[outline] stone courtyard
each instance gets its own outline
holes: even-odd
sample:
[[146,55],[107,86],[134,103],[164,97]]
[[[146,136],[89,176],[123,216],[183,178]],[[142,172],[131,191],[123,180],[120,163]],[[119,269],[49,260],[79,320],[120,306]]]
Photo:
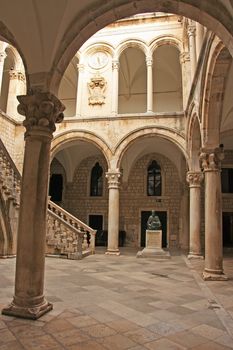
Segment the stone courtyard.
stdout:
[[[226,256],[224,260],[225,271],[229,278],[228,282],[204,282],[201,277],[204,261],[188,261],[185,256],[178,254],[173,254],[170,260],[136,259],[136,250],[123,248],[121,257],[103,255],[103,249],[99,248],[96,254],[79,261],[73,261],[64,259],[46,258],[45,292],[48,300],[54,304],[54,310],[35,321],[14,318],[1,315],[0,320],[0,350],[37,350],[41,349],[52,350],[102,350],[106,349],[115,350],[127,349],[136,350],[157,349],[187,349],[210,350],[233,349],[233,262],[231,257]],[[10,300],[13,294],[15,259],[1,259],[0,264],[0,305],[2,309]]]

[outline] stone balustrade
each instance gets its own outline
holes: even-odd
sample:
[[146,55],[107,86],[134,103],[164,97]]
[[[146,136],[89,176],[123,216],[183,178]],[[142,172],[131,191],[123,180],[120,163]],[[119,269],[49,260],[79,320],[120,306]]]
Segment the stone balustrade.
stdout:
[[[84,256],[95,253],[95,239],[96,231],[92,229],[87,225],[69,213],[65,210],[49,200],[48,205],[48,210],[47,215],[48,219],[47,224],[46,247],[46,253],[48,254],[65,256],[69,259],[82,259]],[[4,145],[0,138],[0,187],[1,195],[5,203],[8,202],[14,205],[12,206],[18,210],[16,215],[9,214],[7,219],[10,223],[12,217],[14,218],[14,223],[12,225],[12,231],[15,231],[13,235],[9,235],[16,241],[16,237],[17,225],[15,221],[18,221],[18,212],[20,201],[20,191],[21,175],[15,165]],[[12,255],[12,252],[7,252],[4,256]],[[5,208],[9,208],[9,205],[5,204]],[[15,247],[15,241],[11,245]],[[9,246],[9,241],[5,243]]]

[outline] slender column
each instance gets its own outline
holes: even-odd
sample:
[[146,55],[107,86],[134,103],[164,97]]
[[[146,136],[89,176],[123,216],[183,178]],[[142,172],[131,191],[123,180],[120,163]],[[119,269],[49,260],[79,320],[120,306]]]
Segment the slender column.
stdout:
[[196,51],[196,42],[195,38],[196,32],[196,28],[194,24],[190,24],[188,27],[189,46],[190,53],[191,71],[191,79],[193,80],[194,75],[195,73],[197,60]]
[[12,303],[7,307],[2,310],[3,314],[32,319],[36,319],[52,309],[52,305],[44,298],[44,276],[45,254],[45,244],[47,213],[48,182],[52,134],[55,130],[55,122],[62,122],[64,107],[58,99],[50,93],[38,93],[31,95],[18,96],[19,103],[18,112],[26,117],[24,125],[26,129],[25,138],[25,149],[21,193],[18,234],[15,285],[15,294]]
[[4,63],[5,59],[7,55],[5,52],[6,51],[2,51],[1,53],[0,51],[0,90],[1,92],[2,84],[3,73]]
[[224,274],[223,270],[222,233],[222,205],[221,182],[220,174],[221,164],[220,162],[223,158],[223,152],[219,147],[214,149],[203,149],[200,158],[205,177],[205,266],[203,274],[203,280],[226,280],[227,278]]
[[112,64],[112,81],[113,79],[112,87],[113,85],[112,92],[113,90],[112,97],[112,114],[116,115],[117,113],[118,115],[118,101],[119,95],[118,97],[119,81],[119,62],[117,59],[113,59]]
[[189,252],[188,259],[197,258],[204,258],[201,254],[201,237],[200,233],[201,227],[201,181],[203,180],[203,176],[202,172],[193,172],[191,171],[187,173],[187,180],[189,184],[190,192],[190,233]]
[[119,241],[119,186],[119,181],[121,174],[117,168],[115,171],[110,171],[106,173],[106,176],[108,180],[109,192],[109,199],[108,222],[108,245],[106,254],[119,255],[120,255],[119,248],[118,249]]
[[182,81],[183,99],[183,107],[185,111],[186,107],[190,91],[191,84],[190,73],[190,56],[189,52],[184,52],[180,54],[180,61],[182,72]]
[[79,73],[78,78],[77,99],[76,97],[76,116],[81,116],[82,97],[83,94],[82,93],[83,76],[84,70],[84,65],[82,64],[77,64],[77,68]]
[[18,102],[16,96],[25,93],[26,87],[25,75],[20,71],[14,70],[10,70],[9,75],[9,86],[7,102],[7,106],[6,111],[9,116],[19,117],[17,118],[22,119],[17,110]]
[[149,113],[153,112],[153,61],[152,57],[148,56],[146,59],[147,71],[147,112]]
[[201,49],[203,41],[204,33],[204,28],[200,23],[196,22],[196,49],[197,61],[201,50]]

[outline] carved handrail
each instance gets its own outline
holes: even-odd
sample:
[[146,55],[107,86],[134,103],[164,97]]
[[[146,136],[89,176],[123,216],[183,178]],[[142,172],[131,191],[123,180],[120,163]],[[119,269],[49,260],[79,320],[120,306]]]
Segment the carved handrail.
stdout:
[[83,249],[86,250],[87,248],[91,249],[92,253],[94,252],[95,248],[95,240],[96,230],[95,230],[91,228],[80,220],[50,200],[49,199],[48,205],[48,209],[68,224],[75,229],[83,233]]
[[[84,255],[91,253],[93,254],[95,250],[95,239],[96,231],[91,228],[87,225],[50,200],[48,202],[48,228],[46,237],[47,249],[48,253],[53,254],[55,253],[66,254],[68,258],[75,259],[79,259]],[[21,175],[0,138],[0,188],[5,196],[10,199],[13,199],[13,203],[19,207]]]

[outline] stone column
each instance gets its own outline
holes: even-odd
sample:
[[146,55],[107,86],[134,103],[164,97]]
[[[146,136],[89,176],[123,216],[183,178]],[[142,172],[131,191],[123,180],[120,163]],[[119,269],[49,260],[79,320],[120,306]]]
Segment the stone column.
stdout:
[[201,197],[201,181],[203,180],[203,176],[202,172],[195,172],[191,171],[187,173],[187,182],[189,183],[190,193],[190,223],[189,227],[190,235],[189,248],[189,252],[188,259],[197,258],[204,258],[201,254]]
[[191,79],[193,80],[196,68],[197,59],[196,52],[196,38],[195,40],[196,33],[196,29],[195,25],[191,23],[188,27],[189,47],[190,53],[191,71]]
[[48,182],[50,159],[50,151],[52,135],[55,130],[55,122],[62,122],[64,107],[58,99],[50,93],[36,93],[32,95],[18,96],[19,103],[18,112],[26,117],[24,124],[26,129],[25,138],[25,148],[23,172],[21,190],[20,210],[19,217],[16,267],[15,292],[12,303],[7,307],[2,310],[3,314],[32,319],[36,319],[45,313],[52,309],[52,305],[44,298],[44,276],[45,254],[45,243],[47,214]]
[[112,64],[112,102],[112,114],[116,115],[117,113],[118,115],[118,101],[119,95],[118,97],[119,81],[119,62],[117,59],[113,59]]
[[189,52],[184,52],[180,54],[180,61],[182,72],[182,82],[183,100],[183,107],[185,111],[186,107],[189,96],[191,86],[191,82],[190,75],[191,75],[190,70],[190,56]]
[[197,60],[198,60],[202,45],[203,41],[204,33],[204,28],[200,23],[196,22],[196,50]]
[[26,86],[25,75],[20,71],[14,70],[10,70],[9,73],[9,85],[7,103],[6,113],[10,116],[12,116],[16,117],[21,120],[22,118],[19,114],[17,110],[18,102],[16,96],[24,94],[26,90]]
[[77,64],[77,68],[79,73],[78,78],[77,99],[76,97],[76,116],[80,117],[81,115],[82,97],[83,93],[82,95],[83,90],[82,87],[83,81],[84,65],[82,64]]
[[222,204],[221,181],[220,173],[221,165],[220,161],[223,159],[223,152],[220,148],[213,149],[202,149],[202,152],[200,156],[201,163],[205,176],[205,266],[203,274],[203,280],[225,280],[228,278],[224,275],[223,268],[223,255],[222,248],[223,250],[222,235]]
[[111,170],[105,174],[108,180],[109,194],[109,199],[108,222],[108,245],[106,254],[115,255],[120,255],[119,249],[118,245],[119,245],[119,193],[119,181],[121,174],[117,168],[115,171]]
[[153,61],[152,57],[148,56],[146,59],[147,73],[147,113],[149,113],[153,112]]
[[6,55],[5,51],[1,51],[3,52],[0,52],[0,90],[1,92],[2,85],[3,71],[5,59],[7,57],[7,53]]

